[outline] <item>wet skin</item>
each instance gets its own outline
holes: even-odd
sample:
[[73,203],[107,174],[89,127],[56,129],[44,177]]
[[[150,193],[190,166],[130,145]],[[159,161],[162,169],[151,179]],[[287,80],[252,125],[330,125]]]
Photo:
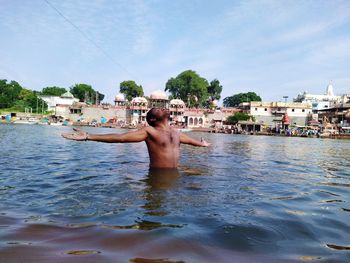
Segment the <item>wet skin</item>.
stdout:
[[89,134],[76,128],[74,133],[66,133],[61,135],[67,139],[81,141],[90,140],[111,143],[128,143],[145,141],[148,149],[150,160],[150,168],[177,168],[180,154],[180,143],[203,147],[208,147],[210,144],[203,140],[199,141],[188,136],[172,127],[168,125],[169,113],[167,109],[152,108],[150,114],[150,119],[149,124],[152,126],[144,127],[139,130],[122,134]]

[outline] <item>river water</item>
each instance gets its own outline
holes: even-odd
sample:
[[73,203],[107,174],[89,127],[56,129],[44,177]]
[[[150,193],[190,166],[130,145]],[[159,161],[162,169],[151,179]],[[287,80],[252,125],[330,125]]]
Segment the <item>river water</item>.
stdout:
[[[181,164],[179,168],[179,176],[150,174],[148,168],[149,161],[145,143],[114,144],[68,141],[59,136],[72,128],[67,127],[27,125],[4,125],[0,126],[0,262],[244,262],[294,262],[298,261],[335,262],[350,262],[350,141],[324,139],[233,135],[201,133],[189,133],[193,137],[203,137],[213,144],[208,148],[199,148],[181,145]],[[85,128],[88,132],[97,133],[126,132],[118,129]]]

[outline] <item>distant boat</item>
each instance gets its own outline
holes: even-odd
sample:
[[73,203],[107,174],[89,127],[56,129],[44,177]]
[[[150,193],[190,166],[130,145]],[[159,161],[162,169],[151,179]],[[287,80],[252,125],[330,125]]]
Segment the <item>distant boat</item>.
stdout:
[[72,126],[73,124],[74,123],[69,121],[65,121],[61,124],[64,126]]
[[180,128],[182,129],[178,129],[182,132],[190,132],[193,130],[189,128]]
[[61,122],[49,122],[48,124],[52,126],[61,126],[64,124]]
[[39,120],[34,118],[26,118],[22,119],[17,119],[13,121],[13,124],[35,124],[39,123]]
[[42,118],[38,124],[41,125],[48,125],[49,123],[48,124],[48,119],[46,118]]

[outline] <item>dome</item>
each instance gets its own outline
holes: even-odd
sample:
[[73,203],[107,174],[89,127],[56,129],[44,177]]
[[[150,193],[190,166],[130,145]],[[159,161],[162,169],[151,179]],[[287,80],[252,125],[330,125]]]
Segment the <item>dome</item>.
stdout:
[[152,92],[150,96],[150,99],[155,100],[166,100],[168,99],[166,94],[164,94],[166,93],[160,90],[155,90],[157,91]]
[[64,98],[74,98],[73,94],[68,91],[64,93],[59,97]]
[[215,107],[216,106],[218,105],[218,100],[213,100],[212,103]]
[[125,98],[123,94],[118,94],[117,96],[116,94],[115,101],[121,102],[124,102],[125,100]]
[[172,99],[169,104],[172,105],[176,105],[177,106],[182,105],[180,106],[185,106],[184,100],[183,102],[181,99]]
[[132,99],[131,102],[132,103],[148,103],[147,99],[143,97],[136,97]]
[[331,83],[327,86],[326,93],[326,95],[329,96],[334,96],[333,87]]

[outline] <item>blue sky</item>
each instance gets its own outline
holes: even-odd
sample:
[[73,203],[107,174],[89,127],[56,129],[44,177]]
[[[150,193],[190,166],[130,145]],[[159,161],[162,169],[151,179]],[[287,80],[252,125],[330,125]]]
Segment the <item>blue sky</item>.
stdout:
[[[131,79],[142,85],[147,96],[156,89],[164,90],[166,81],[187,69],[192,69],[209,81],[217,78],[223,86],[222,98],[241,92],[253,91],[260,95],[264,101],[276,101],[283,100],[282,96],[289,96],[289,101],[301,91],[323,94],[331,80],[336,94],[350,93],[350,1],[322,0],[309,1],[293,0],[274,1],[192,0],[151,0],[147,1],[121,0],[74,0],[0,0],[0,79],[17,80],[24,87],[36,90],[55,85],[68,88],[76,83],[87,83],[106,95],[105,102],[112,102],[115,95],[119,93],[119,82]],[[64,20],[47,1],[69,20]]]

